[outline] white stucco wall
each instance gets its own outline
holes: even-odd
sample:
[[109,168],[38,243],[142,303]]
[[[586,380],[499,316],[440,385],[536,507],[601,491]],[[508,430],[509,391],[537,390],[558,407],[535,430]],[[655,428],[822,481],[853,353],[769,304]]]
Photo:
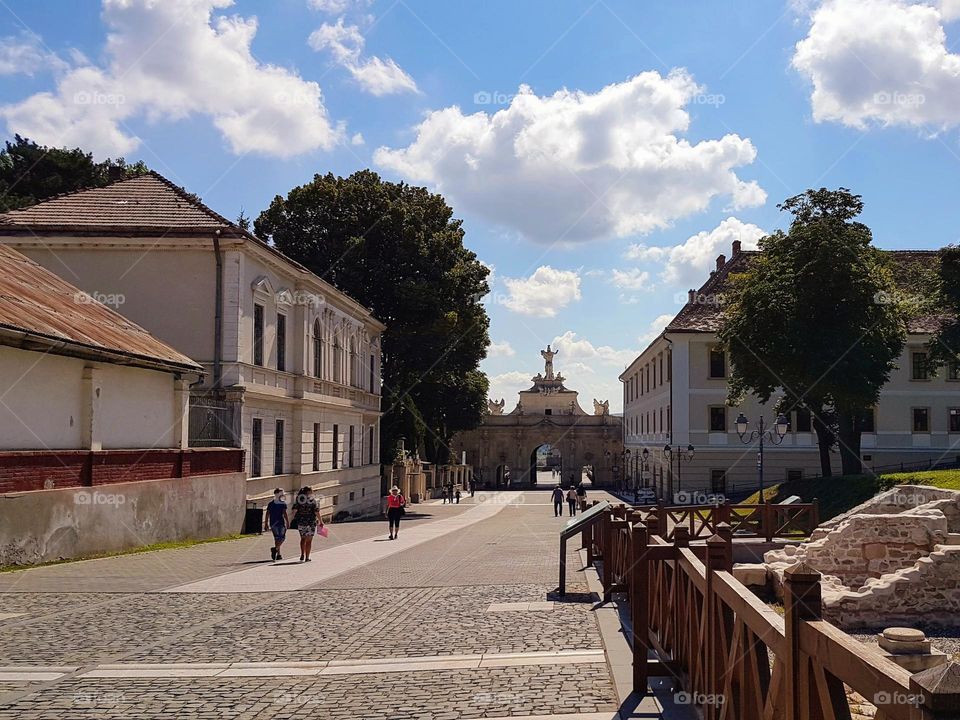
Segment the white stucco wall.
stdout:
[[83,361],[66,357],[0,346],[0,450],[45,449],[79,449],[82,437],[81,422]]
[[70,357],[0,346],[0,450],[85,449],[83,428],[88,399],[83,378],[85,366],[94,368],[100,393],[97,415],[97,435],[104,449],[145,448],[166,448],[178,446],[177,408],[174,388],[175,376],[165,372],[100,363],[93,363]]

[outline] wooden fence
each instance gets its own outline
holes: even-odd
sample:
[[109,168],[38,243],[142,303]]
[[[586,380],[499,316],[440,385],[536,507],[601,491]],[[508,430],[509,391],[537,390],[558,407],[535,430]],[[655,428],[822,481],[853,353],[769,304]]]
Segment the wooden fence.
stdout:
[[704,545],[690,547],[690,527],[677,523],[669,539],[660,534],[664,517],[655,508],[644,513],[620,506],[612,508],[582,534],[589,561],[600,560],[605,601],[616,591],[628,594],[632,627],[634,691],[646,694],[649,676],[668,676],[707,720],[849,720],[851,713],[846,691],[848,687],[877,707],[876,720],[947,720],[960,718],[960,663],[951,663],[913,675],[882,656],[877,649],[860,642],[822,619],[820,574],[804,563],[786,572],[784,613],[782,617],[732,576],[731,524],[718,523]]
[[808,503],[782,504],[765,503],[757,504],[729,504],[686,506],[660,506],[654,505],[634,507],[634,509],[646,513],[655,513],[658,519],[657,534],[672,541],[674,528],[685,527],[692,539],[704,539],[716,534],[717,527],[722,524],[729,525],[734,536],[748,538],[762,538],[769,541],[775,538],[806,538],[819,523],[818,502]]

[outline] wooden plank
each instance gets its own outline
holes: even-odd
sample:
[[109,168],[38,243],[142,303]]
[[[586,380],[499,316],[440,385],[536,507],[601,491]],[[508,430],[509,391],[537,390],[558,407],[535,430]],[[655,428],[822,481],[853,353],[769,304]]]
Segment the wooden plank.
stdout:
[[778,658],[783,658],[787,650],[785,636],[785,624],[782,617],[760,600],[728,573],[717,573],[717,580],[714,589],[723,602],[733,610],[759,638],[763,642],[769,647]]

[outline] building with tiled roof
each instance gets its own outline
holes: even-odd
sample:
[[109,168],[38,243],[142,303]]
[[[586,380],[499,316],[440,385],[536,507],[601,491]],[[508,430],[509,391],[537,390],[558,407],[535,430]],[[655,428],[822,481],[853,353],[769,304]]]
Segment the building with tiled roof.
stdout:
[[370,512],[379,506],[380,335],[384,327],[369,310],[316,275],[219,214],[159,174],[152,172],[101,187],[68,193],[0,215],[0,242],[16,249],[95,296],[124,295],[123,314],[204,368],[204,382],[191,390],[190,437],[191,446],[235,445],[246,449],[249,497],[271,496],[275,486],[291,491],[308,484],[316,489],[326,514]]
[[[716,337],[722,323],[723,298],[731,275],[745,271],[758,252],[741,250],[740,243],[734,241],[730,258],[719,255],[715,268],[699,289],[689,291],[686,303],[642,353],[620,375],[624,393],[624,445],[630,452],[630,476],[634,485],[654,485],[663,498],[682,489],[738,497],[758,490],[756,446],[742,444],[733,423],[741,411],[754,423],[762,415],[770,428],[776,414],[749,396],[739,408],[727,407],[729,365]],[[929,377],[923,368],[925,346],[941,319],[934,314],[910,318],[904,352],[874,411],[862,439],[863,466],[871,468],[951,460],[960,454],[953,445],[960,440],[960,368],[951,368]],[[809,412],[801,407],[787,412],[790,428],[781,445],[766,445],[763,477],[767,486],[792,478],[820,475],[819,451]],[[904,292],[923,292],[912,284],[926,272],[935,271],[940,258],[935,250],[886,250],[894,265],[894,277]],[[833,463],[839,471],[839,456]]]

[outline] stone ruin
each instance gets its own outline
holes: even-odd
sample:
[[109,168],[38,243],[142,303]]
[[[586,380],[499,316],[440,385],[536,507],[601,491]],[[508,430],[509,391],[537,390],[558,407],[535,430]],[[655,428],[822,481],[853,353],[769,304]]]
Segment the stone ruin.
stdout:
[[822,593],[825,618],[845,629],[885,626],[894,624],[956,627],[960,620],[960,492],[925,486],[901,485],[880,494],[847,512],[821,524],[806,542],[765,553],[763,564],[737,565],[733,572],[746,585],[770,587],[782,600],[783,573],[788,568],[804,561],[822,573]]

